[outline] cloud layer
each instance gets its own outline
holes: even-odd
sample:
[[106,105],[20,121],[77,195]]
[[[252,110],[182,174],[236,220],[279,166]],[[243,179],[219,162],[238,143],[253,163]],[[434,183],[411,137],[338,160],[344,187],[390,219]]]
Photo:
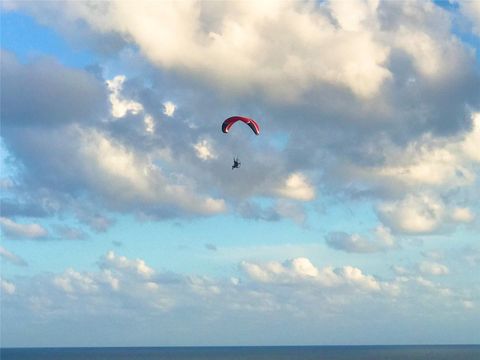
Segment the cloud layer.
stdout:
[[[235,2],[228,5],[192,1],[132,4],[119,1],[96,4],[79,2],[56,5],[31,2],[8,2],[7,8],[27,11],[75,42],[68,24],[85,23],[76,36],[85,38],[84,46],[92,46],[91,39],[123,38],[123,47],[108,56],[122,56],[130,44],[138,49],[135,59],[145,56],[148,62],[137,69],[143,73],[132,80],[122,73],[102,81],[97,73],[68,68],[50,59],[38,59],[23,65],[10,53],[2,53],[2,116],[4,123],[2,137],[9,153],[21,164],[11,195],[22,200],[3,199],[10,205],[7,217],[26,215],[25,206],[47,215],[64,211],[79,215],[94,207],[106,213],[110,211],[131,212],[157,219],[176,217],[209,216],[230,211],[252,218],[276,219],[290,218],[299,223],[306,222],[304,203],[345,193],[350,197],[365,196],[378,203],[377,214],[384,225],[399,233],[428,234],[445,230],[444,221],[454,224],[474,222],[476,210],[471,202],[477,182],[480,88],[480,75],[471,48],[453,33],[451,14],[430,2],[359,2],[347,5],[343,2]],[[240,129],[222,137],[217,128],[226,115],[238,112],[257,117],[265,131],[255,140]],[[226,172],[233,153],[242,156],[245,179]],[[251,205],[265,197],[281,202],[267,210]],[[461,6],[469,15],[475,13],[467,3]],[[451,197],[453,191],[461,192],[463,197]]]
[[[383,313],[395,318],[411,307],[430,313],[432,302],[439,304],[444,311],[444,317],[458,316],[458,309],[474,309],[480,300],[456,288],[450,288],[415,274],[398,276],[385,280],[365,273],[359,268],[348,265],[336,268],[330,266],[320,267],[315,265],[307,258],[295,258],[281,262],[258,263],[249,261],[241,262],[238,276],[227,279],[159,272],[141,259],[131,259],[110,251],[97,261],[98,267],[95,271],[80,271],[70,268],[60,273],[43,275],[32,278],[2,279],[3,299],[5,314],[3,325],[7,338],[27,324],[25,319],[42,319],[51,325],[60,324],[69,319],[75,322],[72,332],[83,331],[81,319],[91,319],[101,316],[114,316],[120,323],[129,322],[134,317],[153,329],[157,329],[159,323],[168,324],[174,319],[182,324],[185,319],[177,315],[187,311],[190,317],[195,314],[199,321],[188,320],[194,331],[184,333],[182,339],[187,342],[195,337],[196,327],[206,323],[223,330],[222,322],[238,321],[237,316],[241,316],[247,322],[259,317],[263,319],[277,319],[272,321],[290,323],[295,329],[309,319],[317,319],[321,322],[335,317],[338,321],[353,316],[361,316],[371,306],[381,307]],[[421,264],[421,271],[427,275],[440,275],[435,269],[443,269],[441,265]],[[129,343],[136,341],[125,332],[121,338]],[[312,333],[303,341],[313,341],[320,338]],[[402,317],[397,326],[402,326],[415,320],[406,320]],[[178,324],[170,329],[178,336]],[[19,313],[30,314],[26,317],[14,318]],[[414,300],[408,295],[412,291],[417,292]],[[260,343],[267,342],[274,339],[267,336]],[[88,341],[88,336],[81,335],[81,341]],[[325,330],[320,327],[317,332],[322,335]],[[239,332],[233,331],[232,336],[241,336]],[[380,328],[389,325],[379,323]],[[333,340],[339,334],[331,334]]]

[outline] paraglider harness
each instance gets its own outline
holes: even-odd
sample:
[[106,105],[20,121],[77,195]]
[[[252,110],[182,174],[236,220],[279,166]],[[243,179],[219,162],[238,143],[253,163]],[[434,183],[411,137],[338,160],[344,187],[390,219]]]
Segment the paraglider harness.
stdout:
[[236,168],[240,168],[241,164],[241,163],[238,158],[239,157],[234,157],[233,160],[232,170]]

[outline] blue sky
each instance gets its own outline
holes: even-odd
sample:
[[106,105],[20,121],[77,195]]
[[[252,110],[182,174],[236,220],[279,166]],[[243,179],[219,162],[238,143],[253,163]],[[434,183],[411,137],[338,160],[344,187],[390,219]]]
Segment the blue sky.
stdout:
[[[480,76],[479,59],[480,9],[476,2],[344,2],[167,2],[157,3],[99,2],[8,2],[2,3],[1,24],[2,67],[1,196],[1,265],[2,346],[254,345],[335,344],[478,343],[480,252],[480,157]],[[237,123],[228,135],[220,131],[222,120],[236,114],[254,117],[263,129],[258,137]],[[241,158],[242,168],[231,171],[232,156]]]

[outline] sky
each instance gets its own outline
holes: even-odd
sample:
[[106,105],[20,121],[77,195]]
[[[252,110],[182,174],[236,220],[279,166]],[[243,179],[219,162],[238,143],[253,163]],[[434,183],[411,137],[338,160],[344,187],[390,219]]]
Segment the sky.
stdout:
[[[1,346],[100,346],[422,344],[480,343],[480,1],[238,1],[222,2],[78,1],[8,1],[1,2],[1,134],[0,151],[1,247]],[[234,115],[253,117],[262,129],[257,137],[246,124],[236,123],[228,134],[221,133],[222,120]],[[230,169],[234,155],[242,161],[241,169]]]

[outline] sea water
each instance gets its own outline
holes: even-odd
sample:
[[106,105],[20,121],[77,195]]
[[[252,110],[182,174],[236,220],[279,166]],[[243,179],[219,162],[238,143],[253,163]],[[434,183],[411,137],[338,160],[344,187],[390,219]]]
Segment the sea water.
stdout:
[[416,346],[305,346],[243,347],[140,347],[130,348],[126,347],[108,348],[4,348],[0,350],[2,360],[115,360],[120,359],[143,360],[268,360],[341,360],[345,359],[366,360],[414,360],[418,359],[439,360],[480,360],[480,345],[439,345],[433,346],[420,345]]

